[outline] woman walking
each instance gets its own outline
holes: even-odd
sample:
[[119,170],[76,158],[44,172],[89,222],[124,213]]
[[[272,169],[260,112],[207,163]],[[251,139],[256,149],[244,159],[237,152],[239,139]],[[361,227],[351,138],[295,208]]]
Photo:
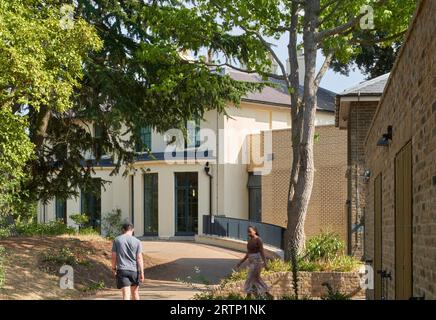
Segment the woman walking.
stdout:
[[268,269],[264,252],[263,243],[260,237],[256,228],[252,226],[249,226],[247,232],[248,232],[247,253],[241,261],[237,265],[237,269],[248,259],[249,266],[248,267],[248,273],[246,281],[244,286],[244,290],[247,294],[247,297],[251,297],[254,295],[257,297],[266,295],[267,297],[272,298],[271,294],[269,293],[269,289],[265,282],[262,280],[261,275],[262,267],[265,267],[266,271]]

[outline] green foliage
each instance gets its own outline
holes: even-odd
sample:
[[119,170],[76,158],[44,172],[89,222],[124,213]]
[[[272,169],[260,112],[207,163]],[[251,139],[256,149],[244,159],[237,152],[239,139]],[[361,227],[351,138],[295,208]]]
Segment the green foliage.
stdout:
[[280,300],[312,300],[314,299],[310,296],[305,295],[301,297],[298,297],[294,295],[286,295],[282,296]]
[[329,232],[324,232],[320,234],[315,236],[314,236],[307,241],[305,248],[304,258],[310,261],[314,261],[322,259],[330,259],[342,253],[345,248],[345,243],[341,240],[339,235],[335,233]]
[[345,244],[336,233],[329,232],[324,232],[311,238],[306,243],[305,250],[298,263],[300,271],[320,272],[323,271],[348,272],[355,271],[361,264],[361,262],[355,258],[344,253],[345,248]]
[[17,194],[20,190],[22,184],[28,176],[24,168],[25,163],[31,159],[33,152],[33,145],[30,141],[28,136],[25,131],[26,127],[26,119],[18,115],[14,115],[6,108],[2,108],[0,104],[0,216],[4,216],[16,212],[16,209],[21,207],[23,203]]
[[[136,0],[95,2],[86,0],[78,0],[75,8],[76,30],[67,32],[62,31],[59,36],[53,36],[53,43],[60,37],[69,45],[68,36],[75,37],[76,33],[86,38],[73,42],[80,45],[81,51],[77,52],[74,47],[64,46],[62,52],[56,51],[52,54],[63,58],[64,51],[74,58],[83,58],[83,70],[78,81],[72,81],[76,88],[71,104],[66,101],[55,103],[67,106],[52,108],[44,140],[51,148],[36,144],[38,159],[31,163],[32,179],[26,186],[32,196],[48,200],[56,196],[67,198],[78,195],[76,191],[86,186],[88,190],[101,188],[103,181],[91,184],[93,166],[104,155],[109,155],[114,161],[114,173],[118,173],[121,168],[127,168],[136,158],[134,145],[140,141],[137,128],[146,124],[159,132],[174,128],[184,129],[187,120],[202,118],[205,112],[216,109],[223,114],[228,103],[238,105],[245,93],[263,88],[263,84],[244,83],[233,80],[219,68],[210,68],[199,56],[201,52],[210,48],[218,50],[229,59],[266,61],[266,54],[259,41],[245,36],[234,35],[216,22],[212,15],[200,15],[195,6],[186,5],[187,1],[157,1],[152,5]],[[40,119],[43,112],[34,109],[29,111],[30,135],[36,142],[41,139],[37,128],[42,128]],[[101,129],[101,135],[95,138],[83,123],[96,123]],[[188,49],[197,61],[188,61],[179,53]],[[96,161],[84,159],[84,151],[92,151]],[[100,51],[91,51],[96,47],[104,42]],[[88,47],[92,32],[93,41],[94,47]],[[70,86],[66,86],[64,97],[68,96]],[[40,31],[40,36],[52,33]],[[36,21],[39,26],[46,24]],[[22,47],[26,47],[26,42],[22,42]]]
[[84,227],[79,229],[79,234],[82,235],[96,235],[96,236],[100,235],[99,232],[94,229],[95,228],[89,227]]
[[[330,232],[325,232],[308,239],[306,243],[305,251],[298,259],[298,271],[317,272],[351,272],[355,271],[361,266],[361,262],[357,259],[351,256],[344,254],[345,245],[338,235]],[[268,270],[262,269],[262,275],[266,275],[278,272],[288,272],[292,271],[292,267],[291,263],[278,259],[268,261]],[[247,276],[247,269],[242,269],[234,271],[227,277],[223,280],[223,284],[245,280]]]
[[75,229],[67,226],[63,221],[59,220],[42,224],[31,221],[29,222],[16,221],[16,227],[17,233],[24,236],[54,236],[68,234],[72,235],[76,233]]
[[41,262],[46,263],[52,263],[59,266],[66,265],[74,266],[80,263],[79,262],[79,261],[73,251],[72,251],[68,248],[63,248],[56,252],[48,252],[43,255],[41,259]]
[[4,262],[6,258],[6,251],[4,247],[2,246],[0,246],[0,289],[2,288],[5,282],[6,273],[5,272]]
[[[255,298],[244,295],[232,293],[228,295],[214,295],[211,291],[207,291],[202,293],[196,294],[194,295],[193,300],[255,300]],[[257,297],[256,300],[260,300]]]
[[58,0],[50,0],[42,2],[34,0],[12,0],[0,2],[0,30],[2,30],[2,40],[0,44],[0,106],[22,106],[26,105],[37,110],[42,106],[50,106],[53,110],[64,111],[70,108],[72,104],[71,97],[75,89],[79,86],[83,73],[83,59],[90,50],[98,50],[102,45],[93,28],[80,18],[76,19],[70,28],[64,28],[60,22],[64,15],[61,11],[61,7]]
[[83,228],[88,224],[89,220],[89,216],[85,214],[73,214],[69,216],[71,220],[72,220],[79,226],[79,230]]
[[102,290],[106,288],[105,282],[103,280],[99,281],[92,281],[91,279],[91,283],[87,285],[87,286],[82,289],[83,292],[94,292],[100,290]]
[[122,222],[121,217],[122,213],[120,209],[115,209],[110,212],[104,215],[103,219],[102,220],[102,228],[105,235],[110,238],[114,238],[119,235],[120,235],[122,226]]
[[327,288],[327,294],[321,297],[322,300],[350,300],[350,296],[346,294],[340,292],[333,289],[329,283],[325,282],[325,283],[321,284]]

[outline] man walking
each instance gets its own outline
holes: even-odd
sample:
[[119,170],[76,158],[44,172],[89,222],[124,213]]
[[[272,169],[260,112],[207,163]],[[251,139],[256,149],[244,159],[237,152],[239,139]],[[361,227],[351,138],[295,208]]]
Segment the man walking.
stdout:
[[141,243],[137,238],[133,236],[134,229],[132,223],[124,223],[122,227],[123,234],[119,236],[113,241],[112,252],[112,267],[117,283],[117,288],[122,290],[123,300],[139,300],[139,284],[144,281],[144,270],[142,252]]

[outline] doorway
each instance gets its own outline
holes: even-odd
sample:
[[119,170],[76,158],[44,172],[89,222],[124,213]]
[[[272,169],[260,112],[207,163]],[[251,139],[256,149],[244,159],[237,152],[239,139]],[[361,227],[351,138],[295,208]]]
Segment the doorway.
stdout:
[[175,174],[175,223],[176,227],[175,232],[176,236],[181,235],[189,236],[197,234],[198,230],[198,172],[179,172]]
[[158,236],[158,173],[148,173],[144,175],[144,236]]
[[396,299],[403,300],[409,299],[413,296],[412,289],[412,148],[411,141],[402,148],[395,158],[395,291]]
[[381,271],[382,273],[382,176],[380,173],[376,178],[374,182],[374,300],[382,300],[382,280],[383,282]]

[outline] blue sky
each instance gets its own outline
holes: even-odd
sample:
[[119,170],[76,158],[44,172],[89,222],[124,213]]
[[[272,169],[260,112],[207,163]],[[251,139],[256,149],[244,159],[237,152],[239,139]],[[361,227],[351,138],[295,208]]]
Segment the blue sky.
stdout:
[[[322,87],[332,91],[336,93],[339,93],[365,80],[365,76],[364,76],[357,67],[354,71],[350,70],[349,76],[345,76],[334,72],[333,70],[329,69],[326,73],[320,85]],[[286,34],[279,40],[274,40],[270,38],[267,40],[276,45],[274,49],[282,62],[286,64],[287,54],[287,43],[288,35]],[[324,58],[321,53],[318,54],[317,65],[318,68],[323,64]]]

